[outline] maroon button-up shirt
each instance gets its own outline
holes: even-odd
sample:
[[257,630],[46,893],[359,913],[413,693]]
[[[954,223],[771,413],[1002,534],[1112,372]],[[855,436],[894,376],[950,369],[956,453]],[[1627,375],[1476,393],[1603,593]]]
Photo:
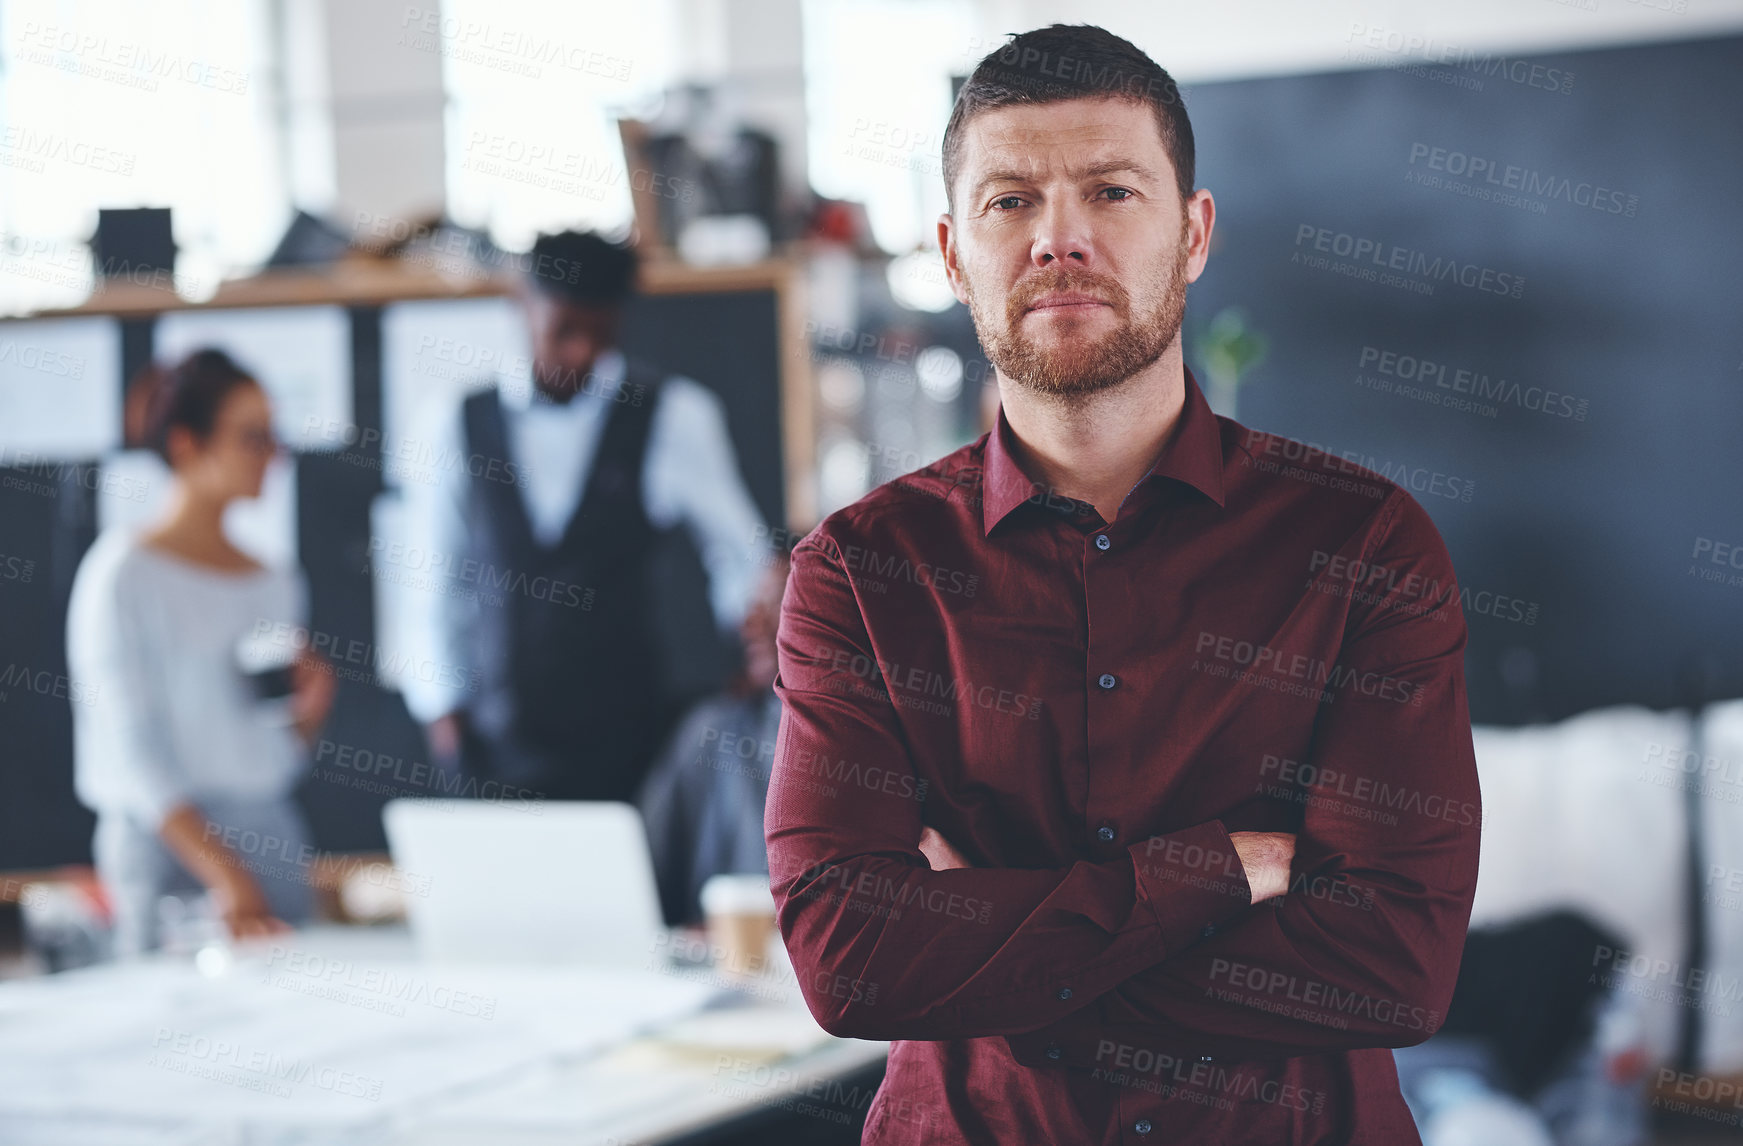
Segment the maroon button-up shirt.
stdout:
[[[834,513],[796,547],[778,635],[781,720],[765,825],[780,926],[811,1012],[834,1034],[893,1041],[886,1079],[868,1113],[867,1143],[1355,1143],[1394,1146],[1419,1142],[1387,1049],[1421,1042],[1438,1027],[1451,996],[1475,886],[1481,814],[1462,667],[1467,634],[1450,559],[1430,517],[1403,487],[1349,461],[1214,415],[1189,372],[1182,418],[1155,466],[1126,497],[1113,521],[1030,480],[1014,460],[1003,411],[994,432]],[[1230,831],[1297,832],[1294,878],[1288,894],[1254,906]],[[974,866],[934,872],[916,847],[924,825],[938,829]]]

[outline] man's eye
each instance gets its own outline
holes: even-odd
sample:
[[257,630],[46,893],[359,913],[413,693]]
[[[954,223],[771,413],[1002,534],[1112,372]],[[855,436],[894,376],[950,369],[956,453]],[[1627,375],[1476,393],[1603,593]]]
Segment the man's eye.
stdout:
[[1114,187],[1104,189],[1108,192],[1116,194],[1121,197],[1110,201],[1124,201],[1125,198],[1131,197],[1132,193],[1129,189]]
[[993,201],[993,207],[998,208],[1000,204],[1007,203],[1019,203],[1023,201],[1018,196],[1005,196]]

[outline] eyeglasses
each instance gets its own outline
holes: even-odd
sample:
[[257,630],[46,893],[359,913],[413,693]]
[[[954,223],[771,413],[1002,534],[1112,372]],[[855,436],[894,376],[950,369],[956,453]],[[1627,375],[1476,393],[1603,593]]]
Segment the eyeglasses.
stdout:
[[263,430],[250,428],[237,431],[236,436],[244,448],[252,453],[263,455],[272,455],[277,453],[282,446],[272,429]]

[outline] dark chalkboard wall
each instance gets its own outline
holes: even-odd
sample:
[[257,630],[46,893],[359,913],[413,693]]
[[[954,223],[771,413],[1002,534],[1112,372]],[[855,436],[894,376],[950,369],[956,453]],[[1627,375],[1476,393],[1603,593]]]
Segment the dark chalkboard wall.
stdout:
[[[1234,305],[1270,340],[1269,354],[1239,391],[1239,421],[1327,447],[1392,474],[1405,473],[1442,532],[1469,597],[1468,679],[1473,720],[1508,724],[1627,701],[1663,708],[1680,702],[1679,675],[1705,659],[1721,694],[1743,695],[1743,569],[1696,562],[1699,541],[1743,546],[1743,38],[1730,38],[1451,66],[1341,73],[1198,85],[1185,93],[1198,144],[1199,182],[1217,197],[1213,260],[1190,296],[1188,327]],[[1492,410],[1458,408],[1449,399],[1474,399],[1474,375],[1487,376]],[[1406,356],[1442,365],[1408,391]],[[1379,279],[1387,271],[1432,293]],[[1737,580],[1704,581],[1691,566]]]

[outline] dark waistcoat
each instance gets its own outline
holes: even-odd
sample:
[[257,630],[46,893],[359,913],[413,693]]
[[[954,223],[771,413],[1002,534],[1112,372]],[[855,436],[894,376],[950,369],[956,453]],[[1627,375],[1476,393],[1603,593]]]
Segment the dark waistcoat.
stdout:
[[555,547],[545,548],[535,538],[513,475],[519,461],[510,452],[501,400],[494,388],[471,395],[462,406],[470,477],[468,558],[478,562],[473,585],[481,598],[469,653],[479,689],[468,705],[466,771],[562,799],[631,799],[656,744],[660,660],[650,636],[647,567],[657,533],[645,514],[641,476],[660,377],[632,362],[617,400],[583,393],[572,401],[612,401],[576,512]]

